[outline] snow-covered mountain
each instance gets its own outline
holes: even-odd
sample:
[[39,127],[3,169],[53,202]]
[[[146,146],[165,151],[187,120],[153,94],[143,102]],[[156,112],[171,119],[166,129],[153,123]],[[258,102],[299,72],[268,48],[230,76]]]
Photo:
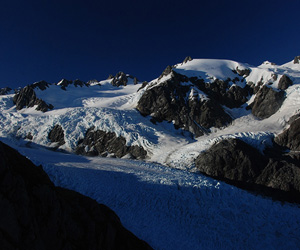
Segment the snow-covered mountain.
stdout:
[[[1,90],[0,138],[22,151],[34,161],[42,165],[56,184],[75,189],[98,200],[99,190],[94,193],[86,185],[80,186],[80,182],[86,182],[77,174],[73,177],[71,167],[92,169],[96,171],[98,165],[101,171],[126,173],[137,177],[143,183],[150,182],[160,186],[151,190],[153,197],[168,185],[177,185],[178,189],[188,186],[186,193],[191,191],[193,187],[211,192],[208,196],[220,195],[215,181],[203,176],[199,172],[244,188],[259,191],[277,198],[285,200],[300,201],[300,156],[299,120],[300,92],[300,68],[299,57],[283,65],[276,65],[267,61],[256,67],[247,64],[227,60],[205,59],[192,59],[188,57],[181,63],[167,67],[159,77],[149,82],[142,82],[130,75],[121,72],[102,81],[94,80],[86,83],[78,80],[70,81],[64,79],[58,83],[52,84],[42,81],[25,87],[15,92],[9,89]],[[52,162],[48,156],[38,157],[33,154],[34,150],[47,147],[55,149],[59,151],[84,155],[83,161],[71,157],[64,163]],[[139,236],[152,244],[154,248],[167,249],[164,245],[159,245],[159,234],[151,239],[152,228]],[[273,234],[269,239],[278,241],[290,237],[278,227],[265,233]],[[238,192],[237,202],[230,203],[229,209],[241,202],[246,197],[252,201],[246,193],[240,193],[233,188],[234,192]],[[126,226],[135,233],[141,231],[141,225],[133,226],[132,222],[125,222]],[[193,202],[193,209],[186,207],[188,216],[196,216],[195,208],[202,209]],[[122,160],[97,158],[93,159],[88,156],[99,156],[123,158]],[[267,202],[268,209],[273,203],[260,197],[255,203]],[[112,207],[122,214],[121,205],[113,202]],[[300,219],[297,215],[292,228],[300,227]],[[296,233],[291,241],[291,245],[300,240],[300,235]],[[213,246],[206,243],[214,238],[208,236],[201,247]],[[255,244],[247,240],[245,245],[255,249]],[[231,188],[222,183],[222,188],[230,193]],[[224,197],[223,207],[233,197]],[[280,222],[291,224],[285,221],[286,217],[276,217]],[[233,226],[235,230],[242,217],[239,217]],[[140,187],[135,182],[134,188],[126,190],[130,192]],[[58,159],[64,159],[59,152],[50,152],[59,155]],[[257,246],[267,246],[267,242],[263,241]],[[289,209],[286,204],[279,213]],[[215,246],[220,246],[223,234]],[[256,234],[255,240],[263,240]],[[218,211],[219,207],[215,204],[213,208]],[[234,245],[227,243],[224,248]],[[145,202],[144,206],[154,206]],[[180,225],[188,226],[187,221]],[[205,227],[209,222],[203,221]],[[205,216],[213,216],[210,212]],[[177,249],[185,249],[183,245]],[[112,196],[119,197],[115,192]],[[193,231],[195,237],[199,234]],[[169,220],[166,225],[171,226]],[[176,191],[172,189],[174,196]]]

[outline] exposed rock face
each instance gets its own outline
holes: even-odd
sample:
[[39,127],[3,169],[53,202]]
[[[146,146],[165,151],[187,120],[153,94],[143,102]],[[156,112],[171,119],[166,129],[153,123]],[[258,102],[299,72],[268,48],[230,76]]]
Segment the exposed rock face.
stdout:
[[294,59],[293,63],[295,64],[299,64],[300,62],[300,56],[296,56]]
[[58,249],[108,249],[112,250],[121,249],[127,250],[142,249],[152,249],[149,245],[135,236],[123,227],[117,215],[106,206],[99,204],[95,201],[76,192],[61,188],[55,187],[41,167],[37,167],[25,157],[1,142],[0,143],[0,208],[1,212],[0,227],[0,244],[2,249],[38,250],[43,249],[47,250]]
[[254,182],[257,177],[258,177],[264,166],[267,163],[263,156],[255,149],[244,142],[240,140],[236,139],[230,139],[228,140],[224,140],[217,144],[212,146],[210,149],[202,153],[197,159],[195,163],[198,169],[202,172],[210,176],[217,177],[217,178],[233,180],[244,182]]
[[53,143],[57,143],[57,146],[61,146],[61,145],[65,144],[64,135],[64,131],[60,125],[55,125],[53,129],[49,132],[48,137],[49,140]]
[[283,132],[275,138],[275,142],[279,145],[287,148],[294,151],[300,151],[300,115],[295,116],[297,117],[292,117],[292,121],[289,128]]
[[128,154],[131,158],[138,159],[144,159],[148,153],[141,147],[137,146],[127,146],[125,138],[121,137],[117,137],[115,133],[102,131],[103,130],[95,130],[93,127],[86,132],[84,139],[80,140],[76,149],[76,153],[79,154],[93,156],[102,155],[100,156],[105,156],[108,154],[113,154],[117,157],[120,158]]
[[66,90],[66,87],[73,83],[72,81],[66,79],[62,79],[59,83],[56,84],[58,85],[62,88],[60,89]]
[[240,69],[237,67],[236,66],[236,71],[238,74],[238,75],[246,77],[250,75],[251,71],[252,70],[245,68],[247,69]]
[[[175,127],[183,129],[192,132],[196,136],[200,136],[212,127],[220,127],[224,126],[232,120],[230,116],[226,113],[216,99],[214,95],[214,88],[217,84],[208,85],[207,89],[204,82],[198,79],[190,79],[185,76],[173,72],[171,67],[168,67],[162,75],[164,75],[171,70],[172,78],[158,85],[146,90],[138,103],[137,108],[143,116],[151,115],[155,121],[161,121],[165,120],[174,123]],[[197,90],[206,91],[211,98],[200,99]],[[192,82],[192,84],[183,84],[181,83]]]
[[36,94],[32,86],[26,86],[17,93],[15,95],[13,98],[13,101],[16,106],[16,109],[19,110],[23,109],[25,107],[32,107],[36,105],[37,105],[36,111],[37,110],[41,110],[39,111],[45,112],[49,110],[53,109],[53,105],[47,103],[41,99],[37,98]]
[[289,86],[293,85],[293,83],[291,79],[286,75],[283,75],[280,79],[278,84],[278,88],[282,90],[286,90]]
[[43,80],[38,82],[31,84],[33,85],[30,85],[33,89],[38,88],[43,91],[43,90],[47,90],[45,89],[49,88],[49,86],[50,84]]
[[116,76],[109,75],[108,79],[112,79],[112,80],[111,84],[118,87],[122,85],[125,86],[127,85],[128,81],[129,78],[133,80],[134,84],[136,84],[138,83],[138,79],[137,78],[130,75],[126,74],[124,72],[120,72],[116,74]]
[[4,87],[6,88],[0,88],[0,95],[5,95],[9,93],[12,89],[8,87]]
[[265,85],[259,89],[253,103],[252,104],[252,114],[259,118],[264,119],[269,117],[278,111],[282,104],[285,98],[285,92],[281,90],[277,91]]
[[184,59],[183,64],[184,64],[190,61],[192,61],[192,58],[189,56],[188,56]]
[[164,76],[165,76],[169,75],[172,71],[172,66],[168,65],[164,71],[162,73],[159,78],[160,79]]
[[200,172],[218,179],[223,180],[243,188],[257,191],[261,193],[269,195],[277,199],[300,202],[300,163],[299,159],[293,159],[289,156],[284,156],[283,152],[273,149],[269,149],[270,151],[275,150],[275,151],[264,155],[254,148],[239,139],[228,139],[214,145],[209,149],[199,155],[195,162],[196,166]]

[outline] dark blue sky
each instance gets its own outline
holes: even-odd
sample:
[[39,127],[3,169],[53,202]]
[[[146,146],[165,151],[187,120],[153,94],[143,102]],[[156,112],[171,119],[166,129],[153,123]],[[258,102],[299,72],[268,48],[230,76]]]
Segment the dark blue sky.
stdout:
[[161,0],[104,1],[88,0],[79,1],[73,0],[41,0],[37,1],[25,0],[12,0],[8,1],[0,0],[0,87],[8,86],[13,87],[24,86],[43,79],[49,82],[58,82],[62,77],[73,80],[78,78],[87,81],[91,79],[104,80],[110,74],[116,74],[119,70],[136,76],[141,80],[150,80],[158,76],[166,66],[181,62],[188,54],[194,58],[213,58],[230,59],[255,65],[259,65],[266,60],[281,64],[291,60],[300,53],[300,21],[299,17],[300,1],[296,0],[276,1],[256,0],[224,1],[212,0],[208,1],[186,0],[177,1]]

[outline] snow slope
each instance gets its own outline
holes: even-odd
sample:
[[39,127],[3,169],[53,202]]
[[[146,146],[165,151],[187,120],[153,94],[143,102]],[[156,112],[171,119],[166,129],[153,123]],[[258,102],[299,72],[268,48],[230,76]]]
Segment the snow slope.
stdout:
[[112,208],[119,216],[123,224],[136,235],[149,243],[154,249],[161,250],[175,249],[179,250],[216,249],[299,249],[300,233],[300,207],[286,203],[282,204],[247,192],[198,174],[166,167],[162,165],[132,160],[105,158],[91,158],[55,152],[39,148],[17,147],[19,151],[30,159],[36,164],[42,164],[44,169],[56,185],[75,190],[94,199]]

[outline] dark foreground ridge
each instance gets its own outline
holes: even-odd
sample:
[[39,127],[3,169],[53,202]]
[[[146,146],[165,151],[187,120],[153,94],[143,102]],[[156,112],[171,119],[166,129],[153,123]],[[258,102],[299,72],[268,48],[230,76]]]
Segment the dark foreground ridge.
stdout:
[[122,225],[118,217],[114,212],[104,205],[99,204],[95,201],[71,190],[55,187],[41,167],[37,167],[30,161],[15,150],[0,142],[0,209],[1,213],[0,222],[0,243],[1,249],[39,250],[68,249],[121,249],[125,250],[144,249],[152,249],[148,244],[139,239],[126,229]]

